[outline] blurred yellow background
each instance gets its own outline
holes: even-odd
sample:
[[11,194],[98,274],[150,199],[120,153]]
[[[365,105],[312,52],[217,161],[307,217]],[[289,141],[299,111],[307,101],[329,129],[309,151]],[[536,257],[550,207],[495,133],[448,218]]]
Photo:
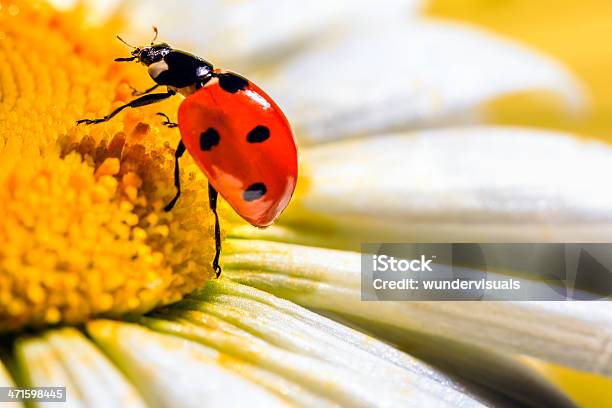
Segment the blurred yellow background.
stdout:
[[[568,117],[560,112],[557,101],[546,95],[515,95],[496,102],[486,108],[492,122],[499,123],[538,126],[572,131],[584,135],[612,142],[612,0],[432,0],[426,12],[431,16],[463,20],[494,31],[532,46],[564,63],[587,87],[592,104],[582,117]],[[612,406],[612,379],[538,362],[531,360],[531,364],[568,392],[581,406],[588,407]]]
[[553,101],[542,95],[535,99],[521,95],[505,98],[487,109],[496,123],[529,125],[568,130],[612,142],[612,1],[608,0],[431,0],[427,11],[429,15],[467,21],[528,44],[564,63],[589,89],[592,105],[583,117],[573,118],[560,114]]

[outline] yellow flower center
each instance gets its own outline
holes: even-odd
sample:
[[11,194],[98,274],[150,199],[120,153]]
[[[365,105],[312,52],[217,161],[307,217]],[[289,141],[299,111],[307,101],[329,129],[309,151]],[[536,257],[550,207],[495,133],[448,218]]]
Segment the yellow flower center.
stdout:
[[207,197],[207,182],[190,158],[182,159],[183,195],[172,212],[166,214],[162,208],[173,196],[173,153],[180,137],[177,129],[167,129],[155,112],[162,111],[174,118],[180,99],[123,113],[106,124],[75,127],[75,119],[103,116],[132,97],[129,85],[142,89],[152,85],[144,68],[136,64],[115,64],[112,58],[129,55],[129,50],[114,40],[118,24],[110,23],[102,27],[86,26],[83,10],[60,14],[44,3],[0,0],[0,206],[0,331],[60,323],[77,323],[98,315],[114,316],[145,312],[156,306],[173,302],[197,288],[214,275],[210,263],[214,253],[213,224]]

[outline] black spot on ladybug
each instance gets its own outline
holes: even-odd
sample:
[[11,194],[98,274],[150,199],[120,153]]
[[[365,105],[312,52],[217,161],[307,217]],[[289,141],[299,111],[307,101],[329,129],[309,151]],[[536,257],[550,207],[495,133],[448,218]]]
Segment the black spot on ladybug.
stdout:
[[245,79],[235,74],[231,73],[224,73],[218,75],[219,83],[220,87],[224,90],[230,93],[235,93],[240,90],[244,90],[248,85],[248,81]]
[[249,132],[247,136],[247,141],[250,143],[260,143],[266,140],[270,137],[270,131],[268,127],[260,125],[258,125]]
[[243,196],[244,200],[250,202],[259,199],[266,194],[267,190],[265,184],[261,183],[255,183],[250,186],[244,191]]
[[209,129],[201,133],[200,138],[200,149],[203,151],[208,151],[218,144],[220,140],[220,136],[218,132],[213,128],[209,128]]

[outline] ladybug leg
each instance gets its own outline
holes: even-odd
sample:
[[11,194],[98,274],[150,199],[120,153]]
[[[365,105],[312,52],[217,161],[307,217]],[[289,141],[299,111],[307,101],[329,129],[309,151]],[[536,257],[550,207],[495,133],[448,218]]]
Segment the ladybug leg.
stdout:
[[169,212],[174,206],[179,198],[181,193],[180,182],[179,160],[185,152],[185,146],[182,140],[179,143],[175,152],[175,158],[174,179],[174,183],[177,190],[175,197],[164,207],[164,211]]
[[123,110],[127,108],[132,108],[144,106],[155,103],[168,98],[176,94],[177,93],[173,91],[169,91],[165,93],[160,93],[148,94],[135,99],[128,103],[117,108],[109,114],[102,118],[92,119],[81,119],[76,121],[77,126],[82,123],[89,125],[108,121],[119,113]]
[[161,123],[169,128],[173,128],[178,127],[178,124],[170,121],[169,117],[164,113],[160,112],[158,112],[155,114],[165,118],[165,121]]
[[215,254],[214,258],[212,262],[212,267],[216,274],[216,279],[220,276],[222,271],[219,265],[219,260],[221,249],[221,240],[219,218],[217,212],[217,201],[218,193],[214,188],[209,182],[208,189],[209,201],[209,205],[214,215],[215,219],[215,229],[214,233],[215,239]]
[[139,91],[130,85],[128,83],[128,87],[132,90],[132,95],[135,96],[141,96],[147,94],[148,94],[153,91],[161,85],[157,84],[156,84],[149,88],[143,91]]

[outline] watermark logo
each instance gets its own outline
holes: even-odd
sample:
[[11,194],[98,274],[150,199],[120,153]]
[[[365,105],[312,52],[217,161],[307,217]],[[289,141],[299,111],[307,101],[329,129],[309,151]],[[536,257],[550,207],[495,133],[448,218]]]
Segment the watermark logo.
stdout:
[[403,272],[411,271],[416,272],[423,272],[425,271],[432,272],[433,270],[429,264],[437,257],[433,256],[428,260],[424,254],[418,259],[406,260],[408,259],[396,259],[394,256],[382,255],[372,255],[373,263],[373,272],[386,272],[386,271]]
[[539,244],[527,243],[505,244],[419,244],[379,243],[381,244],[362,244],[362,300],[426,301],[435,300],[503,300],[524,301],[567,300],[609,300],[612,296],[612,244]]

